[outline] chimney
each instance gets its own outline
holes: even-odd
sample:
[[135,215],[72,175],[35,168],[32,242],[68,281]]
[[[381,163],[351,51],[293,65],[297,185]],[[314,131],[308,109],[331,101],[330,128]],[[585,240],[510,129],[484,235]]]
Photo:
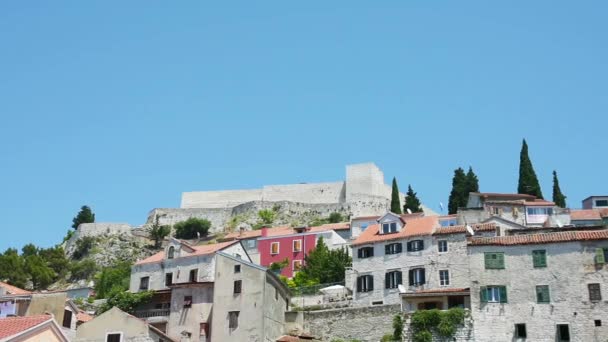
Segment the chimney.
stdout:
[[240,227],[239,232],[239,236],[240,238],[243,234],[245,230],[245,229],[244,227]]
[[268,227],[264,226],[261,229],[261,237],[267,237],[268,235]]

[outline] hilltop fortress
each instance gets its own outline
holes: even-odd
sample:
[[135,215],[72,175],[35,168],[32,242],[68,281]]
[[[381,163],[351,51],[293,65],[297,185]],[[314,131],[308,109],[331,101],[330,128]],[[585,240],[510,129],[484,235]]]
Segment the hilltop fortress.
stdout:
[[[391,186],[384,182],[384,173],[373,163],[346,165],[346,179],[342,181],[323,183],[309,183],[265,186],[260,189],[183,192],[180,208],[160,208],[152,210],[149,214],[147,224],[151,224],[158,218],[160,224],[173,224],[191,217],[207,218],[212,224],[212,231],[219,232],[236,223],[250,225],[256,223],[258,210],[273,209],[277,214],[274,224],[305,224],[313,219],[326,217],[333,212],[339,212],[346,216],[362,216],[383,214],[390,208]],[[401,203],[404,203],[404,195],[400,193]]]

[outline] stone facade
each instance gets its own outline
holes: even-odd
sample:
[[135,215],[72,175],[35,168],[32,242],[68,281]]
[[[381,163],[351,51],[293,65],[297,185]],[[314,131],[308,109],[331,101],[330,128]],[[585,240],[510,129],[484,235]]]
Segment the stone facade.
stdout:
[[[524,244],[508,246],[490,245],[470,246],[471,304],[471,311],[473,318],[476,341],[519,341],[515,336],[515,324],[526,324],[527,341],[557,341],[557,324],[568,324],[571,341],[589,342],[598,341],[605,342],[608,337],[607,319],[608,303],[604,299],[594,302],[590,301],[588,284],[595,283],[600,284],[602,297],[607,296],[608,270],[606,266],[595,264],[596,248],[608,248],[608,239],[598,241],[574,241],[561,243],[539,244]],[[507,303],[481,302],[480,289],[486,286],[506,286]],[[504,253],[504,269],[485,269],[484,253],[498,253]],[[534,267],[532,250],[546,250],[546,267]],[[550,300],[546,303],[537,303],[536,287],[540,285],[548,286]],[[598,320],[601,326],[596,326]]]

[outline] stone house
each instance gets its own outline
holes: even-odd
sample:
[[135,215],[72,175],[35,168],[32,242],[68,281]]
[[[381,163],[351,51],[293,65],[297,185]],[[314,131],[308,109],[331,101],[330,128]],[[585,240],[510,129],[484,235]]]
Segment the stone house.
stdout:
[[608,335],[607,320],[608,304],[605,300],[608,281],[608,270],[606,263],[608,256],[608,230],[589,231],[585,230],[509,236],[472,238],[468,243],[470,276],[471,312],[474,323],[475,341],[579,341],[583,342],[605,341]]

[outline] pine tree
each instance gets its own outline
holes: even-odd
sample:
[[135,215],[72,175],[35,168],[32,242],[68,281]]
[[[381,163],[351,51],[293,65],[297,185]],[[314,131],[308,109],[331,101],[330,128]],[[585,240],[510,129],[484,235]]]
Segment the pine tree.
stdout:
[[463,207],[466,206],[468,200],[467,185],[467,177],[463,169],[459,167],[454,172],[452,183],[452,189],[449,197],[448,208],[448,214],[456,214],[459,207]]
[[[474,172],[473,171],[472,167],[469,167],[469,169],[466,175],[466,191],[467,201],[468,199],[468,194],[471,192],[479,192],[479,183],[478,178]],[[463,206],[467,204],[465,202],[465,204]]]
[[556,171],[554,169],[553,174],[553,201],[558,207],[565,208],[566,206],[566,199],[567,197],[562,193]]
[[395,213],[396,214],[400,214],[402,213],[399,195],[399,191],[396,179],[394,176],[392,184],[391,206],[391,212]]
[[80,211],[79,212],[76,217],[73,218],[73,221],[72,228],[77,229],[80,224],[85,223],[91,223],[95,222],[95,215],[90,208],[91,207],[86,206],[82,206]]
[[421,212],[423,211],[419,200],[417,197],[417,193],[413,191],[411,185],[408,185],[408,190],[407,190],[404,208],[404,212],[407,212],[407,208],[408,209],[413,213]]
[[526,140],[524,139],[522,144],[522,148],[520,154],[519,180],[518,185],[518,194],[527,194],[535,196],[539,199],[543,199],[542,191],[531,161],[528,154],[528,146]]

